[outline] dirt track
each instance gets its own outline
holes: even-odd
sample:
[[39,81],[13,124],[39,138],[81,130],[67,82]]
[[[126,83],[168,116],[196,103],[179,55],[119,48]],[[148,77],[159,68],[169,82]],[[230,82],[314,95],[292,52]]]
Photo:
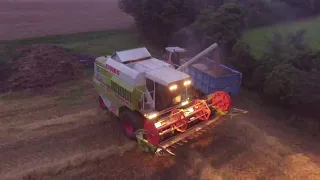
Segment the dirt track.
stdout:
[[56,179],[82,179],[87,178],[126,179],[132,177],[136,179],[218,179],[231,177],[237,179],[245,178],[250,179],[262,178],[273,179],[320,179],[319,154],[320,146],[311,139],[305,140],[302,134],[284,127],[269,116],[266,109],[261,108],[256,104],[243,98],[236,100],[235,105],[249,110],[250,114],[229,121],[215,128],[211,133],[207,133],[200,137],[198,142],[192,142],[176,149],[178,156],[174,158],[166,157],[154,157],[140,152],[132,141],[127,141],[119,131],[119,124],[99,109],[96,102],[96,95],[89,78],[78,82],[68,83],[45,91],[36,95],[28,94],[24,97],[9,94],[1,97],[0,106],[0,137],[1,141],[0,150],[1,157],[0,166],[0,176],[11,179],[19,179],[19,177],[50,177]]
[[94,0],[81,0],[76,2],[72,0],[64,1],[42,0],[18,0],[14,1],[0,0],[0,40],[8,40],[21,38],[70,33],[79,32],[85,32],[94,30],[98,30],[122,28],[126,28],[133,25],[133,21],[131,17],[120,11],[117,7],[117,0],[106,0],[102,1]]

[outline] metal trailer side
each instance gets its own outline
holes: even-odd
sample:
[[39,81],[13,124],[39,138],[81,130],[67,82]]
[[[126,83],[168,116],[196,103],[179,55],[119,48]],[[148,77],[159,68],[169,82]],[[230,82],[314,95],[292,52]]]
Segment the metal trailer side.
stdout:
[[194,87],[202,93],[205,94],[211,94],[217,91],[225,91],[229,93],[231,95],[236,95],[240,93],[241,82],[242,78],[242,73],[239,72],[231,68],[224,65],[220,64],[222,74],[221,72],[219,75],[215,74],[213,67],[214,67],[215,63],[213,60],[203,56],[203,60],[198,64],[194,64],[190,66],[186,69],[186,72],[191,76],[193,84]]

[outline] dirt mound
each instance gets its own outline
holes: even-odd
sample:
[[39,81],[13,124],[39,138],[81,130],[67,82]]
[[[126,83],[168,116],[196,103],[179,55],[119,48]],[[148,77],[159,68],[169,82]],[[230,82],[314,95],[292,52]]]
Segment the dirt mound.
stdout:
[[8,80],[9,84],[9,89],[20,89],[29,88],[46,87],[62,82],[75,79],[83,75],[84,65],[80,62],[78,57],[74,54],[60,47],[52,45],[32,45],[27,47],[21,48],[17,50],[17,59],[12,67],[12,73]]

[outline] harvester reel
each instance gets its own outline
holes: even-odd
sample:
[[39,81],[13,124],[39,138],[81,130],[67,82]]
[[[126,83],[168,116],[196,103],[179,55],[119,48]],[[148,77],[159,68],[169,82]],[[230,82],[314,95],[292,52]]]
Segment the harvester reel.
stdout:
[[[222,122],[221,117],[228,115],[233,116],[246,113],[246,111],[239,110],[235,109],[230,111],[231,101],[229,94],[225,92],[219,91],[212,94],[210,99],[204,100],[195,100],[193,104],[189,107],[185,109],[172,109],[170,115],[162,120],[157,121],[151,120],[146,120],[144,126],[143,135],[139,136],[140,143],[144,151],[153,152],[159,156],[172,155],[176,155],[170,150],[176,147],[176,145],[181,145],[185,143],[189,140],[195,138],[204,132]],[[190,123],[198,119],[202,121],[195,125]],[[214,117],[210,116],[215,113]],[[175,131],[180,132],[175,134]],[[175,137],[170,136],[174,135]]]
[[187,130],[188,126],[188,122],[183,112],[184,111],[181,111],[177,109],[173,109],[171,112],[170,119],[174,121],[175,121],[177,122],[173,125],[174,129],[175,129],[179,132],[185,132]]
[[219,91],[215,92],[212,96],[212,104],[216,110],[219,110],[225,112],[223,111],[228,111],[230,109],[231,103],[231,99],[228,93],[227,93],[223,91]]
[[205,120],[203,121],[209,120],[210,114],[211,116],[211,111],[207,104],[205,100],[195,100],[194,105],[193,107],[194,111],[199,111],[196,113],[196,117],[201,120]]

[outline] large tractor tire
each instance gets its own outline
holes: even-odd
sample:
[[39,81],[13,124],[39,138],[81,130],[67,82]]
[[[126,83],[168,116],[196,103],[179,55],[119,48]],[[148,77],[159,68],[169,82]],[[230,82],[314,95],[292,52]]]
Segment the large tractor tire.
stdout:
[[98,97],[99,103],[99,105],[101,109],[106,110],[108,109],[103,100],[101,96]]
[[144,122],[144,118],[139,114],[135,112],[128,110],[127,110],[121,114],[120,119],[121,124],[124,134],[131,140],[136,140],[135,132],[139,129],[142,129],[143,127]]

